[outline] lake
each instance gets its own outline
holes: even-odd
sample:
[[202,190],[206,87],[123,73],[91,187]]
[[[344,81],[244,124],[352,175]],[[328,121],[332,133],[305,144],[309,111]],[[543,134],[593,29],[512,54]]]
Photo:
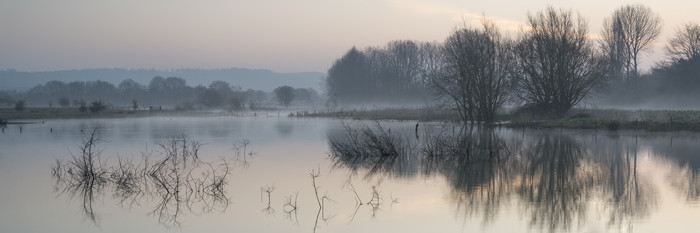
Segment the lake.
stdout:
[[[700,133],[668,132],[512,129],[467,129],[448,123],[421,123],[416,133],[416,122],[291,118],[259,114],[255,116],[144,117],[140,118],[35,121],[31,124],[7,125],[0,136],[0,232],[697,232],[700,227]],[[92,149],[89,163],[81,149]],[[89,164],[88,173],[81,164]]]

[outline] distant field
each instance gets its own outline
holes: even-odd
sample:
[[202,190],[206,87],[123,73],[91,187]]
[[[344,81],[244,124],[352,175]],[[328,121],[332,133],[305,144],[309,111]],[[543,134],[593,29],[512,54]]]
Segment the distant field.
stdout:
[[107,110],[97,113],[85,112],[81,112],[76,108],[28,108],[22,111],[16,111],[12,108],[0,108],[0,119],[11,120],[34,119],[76,118],[105,118],[116,117],[139,116],[143,116],[151,114],[149,111],[145,110],[132,111],[122,110]]

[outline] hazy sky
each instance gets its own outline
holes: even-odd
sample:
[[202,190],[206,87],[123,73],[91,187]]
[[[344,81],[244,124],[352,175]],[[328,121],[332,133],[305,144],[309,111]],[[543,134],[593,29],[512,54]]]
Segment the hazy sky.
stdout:
[[[477,23],[482,12],[498,21],[504,29],[511,29],[514,34],[525,20],[528,12],[536,12],[544,9],[549,5],[559,8],[574,9],[589,21],[591,33],[598,34],[603,20],[617,8],[627,3],[637,2],[650,6],[663,17],[665,28],[659,43],[664,43],[677,27],[687,22],[700,23],[700,1],[662,0],[634,1],[604,0],[564,0],[554,1],[526,0],[519,1],[485,0],[478,1],[468,0],[282,0],[278,1],[262,0],[121,0],[117,1],[95,0],[0,0],[0,69],[12,68],[23,71],[37,71],[90,68],[228,68],[232,67],[261,68],[284,72],[316,71],[324,72],[353,45],[360,47],[382,45],[391,40],[404,39],[427,41],[441,41],[464,19],[469,23]],[[664,58],[659,44],[652,53],[643,58],[642,64],[645,68]]]

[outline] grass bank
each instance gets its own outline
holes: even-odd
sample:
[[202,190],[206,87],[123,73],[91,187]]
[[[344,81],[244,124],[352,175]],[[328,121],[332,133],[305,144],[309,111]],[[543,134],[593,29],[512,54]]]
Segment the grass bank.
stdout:
[[[496,124],[511,127],[550,128],[585,129],[618,130],[676,131],[700,131],[700,111],[696,110],[683,111],[667,110],[629,110],[607,109],[573,109],[569,115],[561,119],[552,120],[545,117],[527,113],[498,113]],[[297,112],[289,116],[297,117],[322,117],[367,120],[406,120],[456,122],[460,119],[454,110],[429,107],[417,108],[351,109],[343,109],[336,111],[314,112]]]
[[659,131],[700,131],[700,111],[694,110],[628,110],[606,109],[598,109],[586,110],[576,109],[568,116],[562,119],[550,120],[542,120],[522,121],[514,120],[509,123],[512,126],[520,126],[550,128],[598,129],[611,130],[636,130]]
[[[78,119],[101,118],[112,118],[135,117],[142,117],[158,115],[183,114],[185,113],[171,110],[129,110],[109,109],[95,113],[87,111],[82,113],[78,108],[53,108],[39,107],[37,108],[27,108],[22,111],[17,111],[12,108],[0,108],[0,121],[11,124],[20,121],[38,119]],[[190,111],[188,114],[192,114]]]
[[354,108],[342,109],[335,111],[316,111],[312,112],[306,111],[293,112],[290,116],[295,117],[317,117],[336,118],[347,119],[370,120],[407,120],[430,121],[456,121],[459,119],[456,112],[451,110],[433,107],[412,108],[410,107],[397,107],[395,108]]
[[141,109],[137,110],[125,109],[108,109],[95,113],[88,111],[82,112],[77,108],[38,107],[30,107],[18,112],[13,108],[0,108],[0,125],[9,124],[16,124],[27,123],[39,119],[88,119],[111,118],[143,117],[156,116],[241,116],[263,114],[263,116],[267,116],[266,112],[285,112],[275,108],[269,108],[259,109],[255,111],[228,111],[220,109],[208,110],[186,110],[164,109]]

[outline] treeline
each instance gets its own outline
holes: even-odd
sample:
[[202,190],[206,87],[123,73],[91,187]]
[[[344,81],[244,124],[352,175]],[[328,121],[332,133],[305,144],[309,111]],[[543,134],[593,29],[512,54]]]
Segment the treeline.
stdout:
[[439,73],[443,65],[440,43],[432,42],[418,42],[407,40],[391,41],[387,45],[380,47],[370,47],[360,50],[354,47],[347,52],[343,57],[337,60],[329,70],[326,82],[329,100],[342,103],[355,103],[384,101],[389,102],[397,101],[406,102],[417,101],[429,97],[430,79]]
[[188,85],[185,79],[177,77],[170,77],[164,78],[156,75],[146,86],[131,79],[125,79],[116,86],[108,82],[102,81],[77,81],[66,83],[56,80],[37,85],[25,92],[0,92],[0,104],[20,106],[19,110],[26,106],[73,107],[84,108],[94,102],[98,102],[109,107],[123,107],[136,109],[143,108],[166,108],[182,110],[209,109],[217,108],[230,110],[257,109],[282,105],[287,106],[293,103],[300,105],[312,105],[324,102],[323,98],[312,88],[295,88],[284,86],[279,90],[286,90],[282,93],[278,91],[268,92],[250,89],[245,90],[241,87],[232,85],[224,81],[214,81],[207,86],[199,85],[193,87]]
[[[640,55],[651,48],[660,34],[663,25],[660,17],[647,6],[632,3],[618,8],[606,19],[599,38],[591,37],[586,20],[568,10],[558,10],[551,7],[536,13],[528,14],[527,27],[514,37],[503,36],[496,24],[484,18],[481,27],[464,27],[455,29],[443,42],[421,42],[402,40],[393,41],[384,46],[360,49],[353,47],[329,68],[326,85],[330,102],[336,104],[357,104],[386,101],[409,101],[434,98],[459,112],[464,121],[493,122],[496,112],[505,105],[513,106],[517,109],[556,118],[565,116],[571,108],[598,93],[596,100],[609,102],[593,103],[603,105],[616,101],[625,104],[638,104],[646,100],[675,96],[687,100],[696,100],[700,95],[700,26],[692,22],[677,29],[675,35],[666,45],[667,60],[653,68],[649,74],[640,74],[638,67]],[[679,98],[665,98],[671,101]]]
[[643,74],[636,78],[611,80],[609,87],[596,101],[608,106],[619,107],[651,108],[668,109],[696,109],[700,108],[700,78],[700,56],[697,55],[687,60],[685,59],[661,64],[656,67],[649,73]]

